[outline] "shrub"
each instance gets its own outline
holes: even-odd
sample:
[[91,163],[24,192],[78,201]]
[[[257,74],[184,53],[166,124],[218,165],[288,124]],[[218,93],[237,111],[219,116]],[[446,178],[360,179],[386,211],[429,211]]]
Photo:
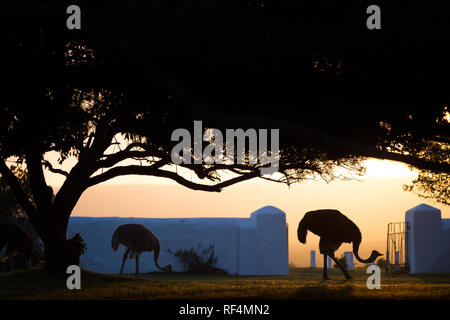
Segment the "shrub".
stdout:
[[386,260],[383,258],[379,258],[378,260],[377,258],[376,264],[377,266],[381,268],[381,269],[386,267]]

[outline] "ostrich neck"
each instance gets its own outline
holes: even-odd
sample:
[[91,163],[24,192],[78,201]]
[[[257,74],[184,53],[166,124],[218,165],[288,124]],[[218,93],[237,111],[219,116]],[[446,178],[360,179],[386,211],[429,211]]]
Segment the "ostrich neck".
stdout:
[[163,269],[159,266],[158,261],[158,259],[160,251],[160,247],[158,246],[157,245],[154,249],[154,260],[155,264],[158,269],[163,271]]

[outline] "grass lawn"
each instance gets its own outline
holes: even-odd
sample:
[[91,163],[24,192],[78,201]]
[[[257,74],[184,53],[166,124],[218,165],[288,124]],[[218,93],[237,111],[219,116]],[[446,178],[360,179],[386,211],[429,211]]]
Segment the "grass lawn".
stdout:
[[283,300],[308,299],[450,299],[450,274],[431,274],[419,275],[397,274],[386,274],[382,270],[380,290],[369,290],[366,285],[367,276],[364,269],[358,269],[351,271],[354,280],[347,281],[339,271],[335,269],[329,271],[330,280],[325,282],[321,280],[322,274],[321,269],[297,268],[291,270],[290,275],[284,276],[245,276],[223,275],[199,275],[176,273],[169,274],[163,273],[151,273],[141,275],[137,278],[131,275],[111,275],[82,271],[81,290],[67,290],[66,285],[67,275],[54,276],[41,271],[18,271],[14,273],[0,273],[0,299],[151,299],[255,299],[279,299]]

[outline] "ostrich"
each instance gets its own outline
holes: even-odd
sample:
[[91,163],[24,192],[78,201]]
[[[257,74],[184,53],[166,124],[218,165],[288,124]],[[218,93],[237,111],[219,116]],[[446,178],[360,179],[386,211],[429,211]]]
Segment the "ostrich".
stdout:
[[10,264],[10,270],[14,271],[14,255],[20,255],[24,256],[26,260],[26,264],[27,268],[31,268],[31,260],[35,247],[33,241],[29,235],[17,225],[13,223],[0,223],[0,259],[3,255],[6,256],[10,256],[9,262]]
[[120,271],[122,275],[124,264],[129,254],[130,259],[136,258],[136,277],[139,273],[139,257],[143,251],[154,251],[154,260],[157,268],[165,272],[171,272],[173,267],[169,264],[160,268],[158,263],[158,259],[160,251],[160,244],[159,240],[153,232],[146,227],[140,224],[124,224],[117,227],[112,238],[111,243],[113,250],[117,251],[120,244],[126,246]]
[[320,237],[319,248],[324,257],[323,278],[325,280],[329,279],[327,273],[327,256],[331,257],[347,279],[353,279],[347,271],[335,257],[334,252],[340,247],[343,242],[349,243],[353,243],[353,252],[357,260],[362,263],[372,263],[381,255],[378,251],[373,250],[369,258],[364,260],[360,258],[358,253],[360,244],[362,239],[361,233],[358,227],[353,222],[337,210],[326,209],[328,210],[319,210],[307,212],[299,224],[297,233],[299,241],[304,244],[305,243],[308,230]]

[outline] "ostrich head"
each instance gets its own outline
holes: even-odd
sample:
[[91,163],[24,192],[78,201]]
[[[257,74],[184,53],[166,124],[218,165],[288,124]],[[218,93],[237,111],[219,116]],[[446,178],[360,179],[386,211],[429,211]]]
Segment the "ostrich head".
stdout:
[[359,257],[358,250],[359,252],[360,239],[356,239],[353,243],[353,250],[355,257],[359,262],[364,263],[371,263],[375,261],[379,256],[382,256],[382,254],[375,250],[372,251],[370,257],[367,259],[362,259]]
[[383,256],[384,255],[375,250],[373,250],[369,258],[368,257],[369,263],[370,263],[374,262],[379,256]]

